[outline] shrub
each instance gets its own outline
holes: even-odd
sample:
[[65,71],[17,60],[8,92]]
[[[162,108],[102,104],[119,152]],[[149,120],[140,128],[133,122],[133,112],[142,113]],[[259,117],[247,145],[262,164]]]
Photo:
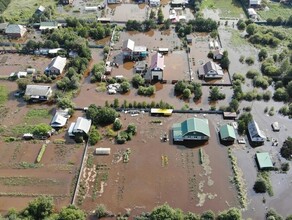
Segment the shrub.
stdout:
[[260,74],[257,70],[253,69],[254,70],[249,70],[246,75],[247,78],[251,79],[255,78],[255,77],[260,75]]
[[243,74],[239,73],[234,73],[233,78],[233,80],[238,80],[242,82],[243,84],[245,82],[245,78]]
[[95,216],[98,218],[102,218],[107,216],[107,210],[105,205],[104,204],[101,204],[97,205],[95,212]]
[[263,193],[267,192],[267,190],[266,181],[262,178],[258,178],[255,183],[253,187],[253,188],[256,193]]
[[292,138],[290,137],[288,137],[283,144],[283,145],[280,151],[282,157],[288,160],[291,160],[292,158]]
[[284,173],[285,172],[289,171],[290,167],[289,163],[287,162],[283,163],[281,165],[281,169]]
[[92,126],[90,130],[89,137],[89,141],[90,145],[95,145],[98,141],[102,139],[101,135],[97,129],[96,130],[95,126]]
[[255,61],[253,57],[247,57],[245,60],[245,62],[249,65],[253,65]]
[[155,87],[153,86],[143,87],[145,86],[139,86],[138,90],[138,94],[141,95],[146,96],[150,96],[154,94],[155,92]]
[[46,147],[48,145],[44,144],[43,144],[41,148],[37,157],[36,162],[39,163],[40,162],[42,158],[44,153],[45,153]]
[[187,88],[183,91],[183,98],[188,99],[190,98],[191,94],[191,90]]
[[144,78],[140,75],[139,74],[135,74],[133,78],[132,79],[132,83],[135,88],[138,88],[140,86],[144,86],[145,82]]
[[137,128],[135,124],[129,124],[127,128],[127,133],[132,133],[130,134],[135,135],[137,132]]

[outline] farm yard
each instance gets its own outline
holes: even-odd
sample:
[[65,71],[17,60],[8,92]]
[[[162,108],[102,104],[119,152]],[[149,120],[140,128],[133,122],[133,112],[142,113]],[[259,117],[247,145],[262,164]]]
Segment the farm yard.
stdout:
[[[81,180],[82,190],[79,191],[78,201],[85,210],[92,210],[96,204],[101,203],[105,204],[114,213],[123,213],[129,209],[133,213],[138,213],[151,210],[155,206],[167,202],[172,206],[195,212],[200,212],[205,211],[207,207],[215,211],[226,209],[229,206],[234,206],[238,204],[235,188],[230,182],[229,177],[233,175],[227,153],[227,148],[218,143],[217,126],[223,122],[221,116],[211,115],[206,116],[209,120],[211,132],[211,138],[208,143],[199,145],[195,144],[191,144],[186,147],[181,145],[174,145],[170,139],[170,144],[160,141],[165,133],[169,133],[172,125],[193,116],[193,114],[175,114],[168,118],[155,117],[151,117],[146,114],[141,114],[135,117],[131,117],[130,114],[121,113],[120,119],[125,129],[130,122],[137,125],[137,135],[133,136],[133,139],[124,145],[118,145],[114,144],[111,138],[106,138],[93,147],[89,147],[86,166],[83,171]],[[111,149],[111,155],[107,156],[94,155],[95,147],[107,147]],[[123,154],[130,148],[129,161],[123,161]],[[101,133],[106,134],[108,128],[103,128]],[[199,149],[202,149],[204,155],[200,158]],[[161,123],[154,123],[155,120],[161,121]],[[199,118],[204,115],[198,115]],[[203,160],[201,165],[200,160]]]

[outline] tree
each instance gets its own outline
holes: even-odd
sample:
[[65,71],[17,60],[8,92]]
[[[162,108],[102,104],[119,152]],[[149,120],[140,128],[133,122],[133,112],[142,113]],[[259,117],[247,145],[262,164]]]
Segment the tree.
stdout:
[[202,95],[202,87],[200,83],[192,82],[194,96],[194,100],[196,101],[200,99]]
[[187,87],[187,83],[184,81],[178,81],[175,85],[174,90],[176,94],[177,95],[181,95],[183,92]]
[[102,139],[101,135],[98,130],[97,130],[95,126],[91,126],[91,128],[89,134],[89,141],[90,145],[94,145],[99,141]]
[[155,19],[155,13],[153,9],[151,9],[149,17],[149,19]]
[[116,118],[113,124],[113,129],[116,131],[120,130],[122,127],[122,123],[120,119]]
[[28,217],[32,217],[34,219],[44,219],[52,214],[53,210],[53,198],[48,196],[40,196],[29,203],[28,207],[23,211],[23,215]]
[[27,78],[19,78],[21,79],[17,79],[17,82],[16,80],[18,87],[18,89],[22,91],[25,91],[26,90],[26,86],[30,83],[30,80]]
[[260,74],[257,70],[253,69],[252,69],[248,71],[246,75],[247,78],[251,79],[255,78],[255,77],[260,75]]
[[218,220],[240,220],[242,219],[240,210],[236,208],[232,208],[227,211],[221,212],[217,217]]
[[209,210],[204,212],[201,214],[201,216],[200,220],[215,220],[215,215],[213,211]]
[[191,94],[191,90],[187,88],[183,91],[183,96],[185,99],[189,99]]
[[253,57],[247,57],[245,60],[245,62],[249,65],[253,65],[255,61]]
[[95,211],[95,215],[98,219],[101,218],[106,217],[107,215],[107,210],[105,205],[104,204],[100,204],[98,205],[97,206]]
[[261,61],[267,58],[268,57],[268,53],[266,49],[264,48],[262,49],[261,49],[258,55],[260,61]]
[[283,219],[282,216],[277,213],[274,209],[270,209],[266,214],[266,218],[268,219],[281,220]]
[[188,214],[185,214],[183,219],[186,220],[200,220],[200,217],[194,213],[190,212],[186,213]]
[[66,97],[61,97],[63,98],[57,98],[57,103],[56,103],[58,108],[66,109],[67,108],[74,109],[75,105],[72,100]]
[[282,157],[288,160],[291,160],[292,158],[292,138],[290,137],[288,137],[283,144],[283,145],[280,151]]
[[265,193],[267,191],[267,187],[266,182],[263,178],[258,178],[255,183],[253,187],[253,188],[256,193]]
[[229,104],[230,111],[232,112],[236,112],[237,111],[239,107],[239,103],[238,100],[234,99],[232,99]]
[[210,100],[215,101],[223,99],[225,99],[225,94],[221,93],[220,92],[219,88],[215,86],[216,87],[213,87],[210,91]]
[[123,81],[120,85],[120,92],[123,93],[128,93],[126,92],[130,91],[130,83],[127,81]]
[[106,125],[110,124],[114,122],[117,116],[117,112],[113,109],[108,107],[98,107],[94,104],[91,104],[86,112],[86,117],[92,120],[92,122],[95,126],[102,125]]
[[230,61],[228,57],[228,53],[229,52],[225,51],[224,50],[222,58],[220,62],[222,68],[224,69],[228,69],[230,64]]
[[155,208],[154,209],[151,213],[150,215],[150,219],[153,220],[166,220],[164,219],[173,220],[182,220],[183,218],[183,214],[177,210],[172,209],[168,204],[164,204],[164,205],[159,206]]
[[135,88],[139,88],[137,87],[142,86],[145,84],[145,80],[144,79],[141,75],[137,74],[136,73],[132,79],[132,83]]
[[161,6],[158,10],[157,18],[158,24],[162,24],[164,20],[164,16],[161,8]]
[[247,112],[243,113],[242,116],[241,114],[238,120],[238,130],[239,134],[245,134],[247,130],[247,126],[249,122],[253,119],[252,115],[249,113],[245,113]]
[[68,207],[62,208],[62,209],[59,214],[57,218],[57,220],[85,220],[86,218],[86,216],[84,212],[73,205],[69,205]]
[[136,125],[131,123],[132,124],[129,124],[126,131],[128,133],[132,133],[130,134],[135,135],[137,133],[137,129]]
[[257,28],[256,24],[252,23],[248,25],[247,24],[246,31],[248,34],[249,36],[250,34],[250,36],[255,34],[257,32]]
[[276,88],[275,94],[274,92],[273,99],[276,101],[284,101],[284,102],[288,100],[289,96],[285,88],[278,88],[277,90]]
[[287,86],[286,89],[288,94],[291,99],[292,97],[292,81],[290,81]]

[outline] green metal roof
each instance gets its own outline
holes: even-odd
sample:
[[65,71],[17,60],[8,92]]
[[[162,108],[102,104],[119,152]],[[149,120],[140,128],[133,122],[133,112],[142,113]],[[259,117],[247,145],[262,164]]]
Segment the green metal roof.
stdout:
[[181,123],[177,123],[173,125],[173,133],[175,138],[181,137],[186,135],[190,132],[197,132],[210,137],[210,132],[208,123],[208,119],[190,118]]
[[259,165],[260,170],[261,169],[265,168],[269,168],[273,167],[273,164],[271,160],[270,156],[268,152],[264,152],[260,153],[256,153],[256,157]]
[[227,124],[220,127],[220,133],[221,139],[230,138],[236,139],[236,136],[235,131],[233,127]]

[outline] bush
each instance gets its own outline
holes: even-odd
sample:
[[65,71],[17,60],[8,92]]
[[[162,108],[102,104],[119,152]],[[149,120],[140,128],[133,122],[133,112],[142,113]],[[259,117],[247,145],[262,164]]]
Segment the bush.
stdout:
[[242,82],[243,84],[245,81],[245,76],[243,74],[239,73],[234,73],[233,78],[233,80],[238,80]]
[[280,151],[282,157],[288,160],[291,160],[292,158],[292,138],[290,137],[288,137],[283,144],[283,145]]
[[104,204],[101,204],[97,205],[95,212],[95,216],[98,218],[108,217],[107,216],[107,210],[105,205]]
[[120,92],[123,93],[128,93],[126,92],[130,91],[130,83],[127,81],[123,81],[120,85]]
[[138,90],[138,94],[141,95],[146,96],[150,96],[154,94],[155,92],[155,87],[153,86],[143,87],[145,86],[139,86]]
[[126,131],[128,132],[126,133],[132,133],[130,134],[135,135],[137,132],[137,128],[135,124],[129,124]]
[[191,90],[187,88],[183,91],[183,98],[188,99],[190,98],[191,94]]
[[245,62],[249,65],[253,65],[255,61],[253,57],[247,57],[245,60]]
[[287,162],[283,163],[281,165],[281,169],[284,173],[285,172],[289,171],[290,167],[289,163]]
[[274,92],[273,99],[276,101],[284,101],[284,102],[288,100],[289,98],[289,96],[285,88],[278,88],[277,90],[276,88],[275,94]]
[[145,81],[143,77],[141,75],[137,74],[136,73],[132,79],[132,83],[135,88],[138,88],[139,86],[143,86],[145,85]]
[[180,95],[184,93],[182,92],[187,88],[188,84],[184,81],[179,81],[175,84],[174,89],[176,95]]
[[256,87],[261,87],[263,89],[267,89],[267,88],[269,85],[269,81],[268,77],[264,76],[257,76],[255,77],[254,77],[253,81],[253,85]]

